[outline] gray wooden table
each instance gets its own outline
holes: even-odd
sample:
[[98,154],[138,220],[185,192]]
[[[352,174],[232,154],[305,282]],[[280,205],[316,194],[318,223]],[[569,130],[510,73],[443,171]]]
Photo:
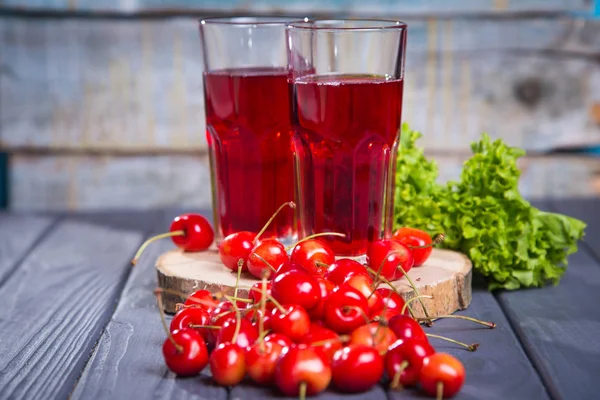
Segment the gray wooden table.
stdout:
[[[153,295],[156,279],[153,262],[160,253],[173,247],[167,239],[150,247],[136,267],[130,269],[129,262],[140,243],[147,237],[165,230],[177,211],[149,211],[145,212],[106,212],[79,214],[32,215],[0,213],[0,399],[162,399],[242,399],[278,397],[277,392],[245,384],[230,389],[214,386],[207,370],[201,377],[179,379],[167,370],[162,359],[161,345],[165,337]],[[471,353],[444,342],[433,342],[436,349],[452,353],[464,362],[467,375],[466,384],[456,399],[559,399],[576,400],[600,398],[600,208],[600,199],[538,203],[541,208],[580,217],[589,224],[586,240],[570,259],[570,268],[558,287],[491,294],[476,281],[472,304],[463,314],[497,322],[498,328],[491,330],[457,320],[438,321],[430,331],[468,342],[481,342],[479,351]],[[417,391],[390,392],[380,385],[366,394],[342,395],[344,399],[398,399],[423,398]],[[330,390],[316,398],[322,399],[343,398]]]

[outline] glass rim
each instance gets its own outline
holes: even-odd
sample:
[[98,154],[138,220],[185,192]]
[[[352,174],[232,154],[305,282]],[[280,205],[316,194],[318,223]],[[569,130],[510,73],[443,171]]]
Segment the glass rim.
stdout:
[[297,22],[301,22],[305,23],[311,20],[307,17],[304,18],[287,16],[271,16],[249,15],[247,16],[215,17],[208,17],[199,19],[200,25],[218,25],[240,27],[246,27],[251,26],[255,27],[260,26],[275,26],[282,25],[287,26],[291,23]]
[[[364,31],[398,30],[406,29],[408,25],[404,22],[399,20],[385,19],[323,19],[305,20],[303,21],[292,21],[287,24],[287,28],[291,30],[329,31],[331,32]],[[352,26],[344,27],[344,23],[365,23],[365,26]],[[327,25],[321,26],[315,25],[318,23],[327,23],[327,22],[340,24],[335,26]]]

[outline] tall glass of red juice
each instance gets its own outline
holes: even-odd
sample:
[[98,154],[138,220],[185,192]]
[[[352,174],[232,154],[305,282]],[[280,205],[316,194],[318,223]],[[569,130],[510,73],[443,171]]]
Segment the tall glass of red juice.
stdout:
[[317,20],[319,21],[289,23],[287,30],[290,76],[293,137],[297,167],[297,191],[299,210],[299,233],[301,237],[315,233],[335,231],[346,234],[345,239],[333,235],[326,239],[338,255],[356,256],[365,255],[369,242],[390,235],[393,217],[395,164],[400,136],[406,39],[406,25],[399,21],[363,20]]
[[[285,27],[290,18],[238,17],[234,18],[210,18],[200,21],[200,35],[204,59],[204,87],[207,136],[210,158],[215,226],[218,239],[238,231],[249,231],[258,232],[281,204],[295,200],[294,179],[294,164],[292,152]],[[282,239],[293,239],[297,234],[294,209],[286,208],[279,215],[264,234]]]

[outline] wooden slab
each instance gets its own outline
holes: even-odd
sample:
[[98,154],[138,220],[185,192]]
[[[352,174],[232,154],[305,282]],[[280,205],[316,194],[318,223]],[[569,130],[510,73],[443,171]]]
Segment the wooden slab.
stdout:
[[[471,272],[472,266],[470,260],[463,254],[447,250],[435,249],[425,265],[411,269],[408,274],[415,283],[420,294],[433,296],[433,299],[423,299],[431,315],[445,315],[467,307],[471,301]],[[220,292],[227,294],[232,294],[235,286],[236,274],[223,266],[215,250],[195,253],[186,253],[180,250],[172,250],[161,255],[158,259],[156,264],[159,286],[163,288],[177,291],[187,295],[197,290],[206,289],[213,293]],[[185,297],[172,294],[164,294],[165,312],[175,313],[176,304],[184,301]],[[394,282],[394,286],[406,299],[416,296],[406,278]],[[240,284],[241,289],[238,294],[242,296],[247,296],[248,288],[259,280],[247,274],[243,274]],[[415,303],[414,310],[418,316],[423,316],[422,308]],[[382,283],[382,287],[388,286]]]

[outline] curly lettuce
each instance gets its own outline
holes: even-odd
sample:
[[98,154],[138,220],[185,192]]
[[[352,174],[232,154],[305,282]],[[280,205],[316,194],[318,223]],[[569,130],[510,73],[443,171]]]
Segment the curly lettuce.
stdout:
[[567,256],[577,250],[577,243],[583,236],[586,225],[582,221],[563,215],[540,211],[523,198],[518,189],[520,173],[516,160],[525,154],[524,150],[508,146],[501,140],[494,141],[486,134],[482,135],[481,140],[472,144],[473,156],[464,163],[459,181],[442,185],[437,183],[438,171],[434,161],[427,160],[422,149],[415,145],[421,134],[412,130],[405,124],[402,131],[402,139],[397,162],[395,202],[395,226],[411,226],[433,233],[444,232],[446,236],[443,247],[463,252],[472,260],[475,270],[488,279],[490,289],[504,289],[511,290],[528,287],[540,287],[549,283],[557,284],[567,268]]

